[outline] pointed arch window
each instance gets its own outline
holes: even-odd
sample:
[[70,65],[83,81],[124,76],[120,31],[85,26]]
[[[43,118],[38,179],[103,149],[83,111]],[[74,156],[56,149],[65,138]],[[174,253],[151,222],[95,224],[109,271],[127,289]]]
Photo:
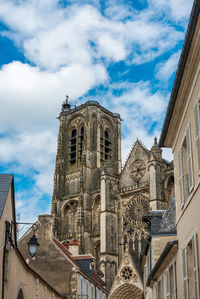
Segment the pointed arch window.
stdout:
[[101,137],[101,161],[105,161],[109,159],[110,157],[111,159],[111,151],[112,151],[111,147],[112,141],[111,143],[111,138],[109,130],[105,129],[107,130],[103,130]]
[[82,126],[80,130],[79,141],[79,154],[80,152],[79,158],[81,161],[83,151],[83,147],[84,133],[84,126]]
[[77,144],[76,146],[77,142],[77,131],[78,130],[74,129],[71,131],[70,146],[70,162],[71,164],[75,164],[76,162],[76,156]]

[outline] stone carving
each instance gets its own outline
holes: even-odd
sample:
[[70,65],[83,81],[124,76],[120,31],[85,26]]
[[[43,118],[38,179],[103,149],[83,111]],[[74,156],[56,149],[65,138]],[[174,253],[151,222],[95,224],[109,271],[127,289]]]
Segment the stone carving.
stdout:
[[133,271],[129,266],[125,266],[121,271],[121,275],[122,277],[125,281],[129,281],[133,276]]
[[131,175],[135,180],[135,181],[139,182],[142,177],[144,176],[146,169],[146,167],[144,161],[140,160],[136,160],[138,161],[135,161],[132,167],[131,171]]
[[146,237],[149,233],[147,228],[147,224],[143,221],[143,217],[148,213],[149,209],[149,203],[146,199],[142,194],[138,194],[127,203],[125,207],[124,214],[124,234],[126,237],[127,241],[131,239],[135,240],[136,239],[140,240],[144,237]]

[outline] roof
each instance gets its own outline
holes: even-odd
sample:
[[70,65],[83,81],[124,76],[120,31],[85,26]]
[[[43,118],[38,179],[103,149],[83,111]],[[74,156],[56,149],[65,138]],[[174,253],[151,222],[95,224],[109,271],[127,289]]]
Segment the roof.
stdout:
[[159,225],[157,229],[156,234],[176,234],[176,213],[175,198],[173,198],[172,202],[168,209],[165,212]]
[[200,0],[194,0],[193,6],[185,38],[181,54],[179,61],[175,79],[172,91],[168,105],[166,114],[159,142],[159,147],[164,147],[164,144],[167,133],[169,126],[170,121],[173,113],[173,111],[176,101],[177,96],[181,82],[184,71],[185,66],[189,52],[192,41],[193,36],[197,21],[199,13],[200,7]]
[[11,174],[0,174],[0,218],[1,218],[4,208],[7,198],[11,183],[13,179],[13,175]]
[[147,287],[150,286],[151,280],[155,280],[154,277],[157,272],[161,267],[164,262],[166,262],[167,264],[168,260],[166,258],[169,253],[173,248],[174,250],[173,254],[175,254],[178,248],[178,242],[179,241],[175,240],[167,243],[159,258],[156,263],[147,280]]
[[98,273],[92,270],[91,271],[87,271],[88,266],[83,263],[82,262],[86,261],[90,261],[94,259],[95,258],[91,255],[90,254],[82,255],[75,256],[71,254],[69,250],[61,243],[56,239],[53,236],[53,241],[61,250],[80,271],[86,275],[100,286],[104,287],[106,285],[103,280],[99,277]]
[[62,110],[61,114],[68,115],[74,113],[75,111],[79,111],[86,107],[91,106],[95,106],[99,108],[104,112],[112,117],[117,118],[121,119],[120,118],[120,115],[117,113],[113,113],[104,107],[100,105],[97,101],[87,101],[87,102],[76,107],[63,112]]

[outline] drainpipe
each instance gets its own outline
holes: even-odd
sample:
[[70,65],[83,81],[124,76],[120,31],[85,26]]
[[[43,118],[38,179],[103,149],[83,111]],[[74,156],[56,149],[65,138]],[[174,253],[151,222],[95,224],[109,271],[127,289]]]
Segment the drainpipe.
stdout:
[[5,223],[5,237],[4,241],[3,256],[2,271],[2,299],[4,299],[4,290],[5,274],[5,263],[6,251],[6,247],[8,239],[10,232],[10,224],[7,220]]

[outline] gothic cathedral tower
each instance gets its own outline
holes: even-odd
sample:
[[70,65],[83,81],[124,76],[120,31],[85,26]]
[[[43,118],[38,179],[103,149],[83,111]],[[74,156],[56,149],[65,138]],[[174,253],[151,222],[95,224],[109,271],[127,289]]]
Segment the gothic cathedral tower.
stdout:
[[[96,259],[96,269],[100,268],[108,279],[115,274],[118,261],[118,239],[117,224],[117,201],[115,194],[118,187],[121,170],[121,122],[119,114],[112,113],[100,105],[95,101],[89,101],[82,105],[71,109],[70,105],[67,100],[62,106],[62,110],[59,117],[60,123],[54,180],[54,187],[52,203],[52,213],[54,217],[54,235],[61,241],[70,243],[74,240],[78,241],[80,253],[92,253]],[[109,269],[106,268],[109,262]],[[113,275],[108,274],[111,271]]]

